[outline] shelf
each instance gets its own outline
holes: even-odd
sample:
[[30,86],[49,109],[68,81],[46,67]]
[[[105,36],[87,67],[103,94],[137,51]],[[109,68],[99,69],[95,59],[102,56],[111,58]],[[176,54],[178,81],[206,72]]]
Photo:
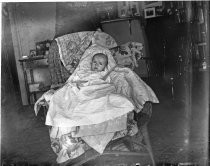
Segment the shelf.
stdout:
[[47,59],[46,57],[42,56],[35,56],[37,57],[30,58],[26,57],[28,58],[22,58],[18,60],[21,62],[28,62],[36,60]]
[[48,68],[49,64],[48,63],[48,59],[47,59],[43,57],[36,57],[38,58],[33,58],[23,59],[19,60],[22,64],[23,65],[25,70],[30,69],[44,68]]
[[135,17],[130,17],[120,18],[109,20],[101,21],[101,24],[108,23],[116,22],[123,21],[128,21],[138,19],[140,19],[140,16],[133,16]]
[[25,66],[25,70],[38,69],[48,69],[49,65],[48,64],[44,65],[46,64],[38,65],[34,64],[36,65],[30,65],[26,67]]
[[[29,104],[33,104],[37,99],[37,94],[46,92],[46,91],[50,89],[50,85],[47,86],[43,83],[47,80],[44,78],[43,82],[36,82],[37,77],[34,76],[35,73],[43,72],[43,68],[44,70],[48,70],[49,66],[47,57],[43,55],[38,55],[40,56],[35,56],[30,58],[28,57],[24,57],[20,59],[19,60],[21,66],[23,71],[27,94],[28,102]],[[37,70],[42,69],[38,72],[34,72],[34,70]]]
[[198,46],[206,46],[208,44],[205,42],[200,42],[202,43],[197,43]]

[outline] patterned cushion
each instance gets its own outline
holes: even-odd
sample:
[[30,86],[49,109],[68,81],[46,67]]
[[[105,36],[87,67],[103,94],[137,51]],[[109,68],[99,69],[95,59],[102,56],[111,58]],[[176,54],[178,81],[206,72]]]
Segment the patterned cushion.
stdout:
[[129,42],[127,43],[110,49],[117,64],[124,67],[128,67],[132,69],[132,70],[136,67],[138,67],[138,65],[137,61],[141,58],[143,54],[142,51],[143,47],[142,43],[133,42]]
[[71,73],[74,71],[80,60],[80,59],[85,51],[91,44],[94,32],[95,31],[83,31],[85,32],[80,32],[69,34],[56,38],[57,43],[59,50],[60,58],[65,68]]
[[70,74],[63,65],[61,61],[60,62],[59,50],[56,41],[53,41],[49,49],[49,54],[47,55],[49,67],[49,71],[51,76],[51,84],[52,86],[56,86],[60,84],[61,84],[67,80],[70,75]]
[[110,48],[109,49],[117,46],[117,43],[116,42],[110,35],[100,31],[101,30],[95,32],[93,37],[92,44],[100,45],[101,46],[106,48]]

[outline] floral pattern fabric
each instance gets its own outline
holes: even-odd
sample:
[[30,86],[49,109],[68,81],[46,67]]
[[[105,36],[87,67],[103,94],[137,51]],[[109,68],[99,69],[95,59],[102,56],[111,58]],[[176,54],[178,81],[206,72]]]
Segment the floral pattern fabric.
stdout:
[[72,133],[70,131],[70,133],[60,136],[62,137],[57,137],[53,138],[51,135],[50,138],[51,142],[51,146],[53,150],[57,156],[57,160],[56,158],[57,163],[62,163],[68,160],[73,159],[81,155],[90,148],[82,139],[78,137],[79,138],[72,137]]
[[128,67],[132,69],[135,69],[133,68],[138,67],[138,61],[142,56],[143,55],[142,51],[143,47],[142,43],[133,42],[129,42],[124,44],[110,49],[117,64],[124,67]]
[[109,35],[103,32],[97,31],[96,31],[93,36],[92,40],[92,44],[100,45],[100,46],[110,49],[116,47],[117,45],[116,41]]
[[69,34],[59,37],[55,39],[57,42],[59,50],[60,58],[65,68],[71,73],[73,73],[73,72],[77,66],[83,54],[87,48],[91,45],[96,44],[106,48],[110,48],[118,46],[117,45],[114,39],[109,35],[103,32],[97,31],[83,31],[85,32],[80,32]]
[[109,35],[103,32],[97,31],[87,31],[83,32],[80,32],[69,34],[56,38],[52,43],[50,47],[48,58],[49,67],[50,71],[51,79],[51,88],[59,87],[59,85],[65,82],[68,78],[74,71],[79,63],[81,57],[85,51],[89,46],[94,44],[99,45],[103,47],[109,48],[117,64],[124,67],[128,67],[132,69],[132,70],[136,67],[138,67],[138,61],[141,57],[143,53],[142,52],[143,47],[142,43],[133,42],[129,42],[125,44],[118,46],[114,39]]
[[[81,136],[83,137],[77,137],[77,133],[75,136],[75,133],[80,132],[80,128],[81,127],[79,127],[68,129],[66,129],[70,131],[65,131],[66,133],[65,134],[61,134],[65,129],[58,127],[52,127],[50,130],[50,134],[51,146],[57,157],[56,161],[59,163],[62,163],[67,161],[78,157],[94,146],[98,148],[99,148],[103,147],[102,143],[103,144],[107,145],[107,140],[115,140],[123,137],[127,135],[129,136],[133,136],[137,134],[138,132],[137,122],[130,118],[127,122],[127,128],[123,130],[114,133],[114,132],[107,133],[103,134],[99,134],[97,138],[95,135]],[[96,128],[95,131],[100,133],[99,129],[101,128],[97,128],[97,125],[91,125]],[[101,125],[109,125],[108,123],[104,123]],[[115,119],[111,121],[114,123]],[[83,130],[87,127],[83,126],[84,129],[81,130]],[[81,131],[82,132],[84,133],[84,131]]]
[[81,32],[69,34],[56,38],[57,43],[59,50],[60,58],[63,64],[67,70],[71,73],[72,73],[78,64],[81,57],[85,51],[89,46],[91,43],[94,32],[95,31],[91,31],[87,32]]
[[69,78],[70,74],[67,70],[63,65],[61,61],[60,60],[59,52],[57,43],[55,42],[57,41],[53,41],[49,49],[49,53],[47,57],[49,66],[48,66],[51,77],[51,87],[57,85],[58,85],[64,82]]

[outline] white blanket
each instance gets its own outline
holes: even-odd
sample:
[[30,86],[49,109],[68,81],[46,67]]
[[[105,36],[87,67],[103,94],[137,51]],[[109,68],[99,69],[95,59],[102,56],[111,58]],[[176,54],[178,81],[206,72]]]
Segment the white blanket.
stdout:
[[85,125],[98,124],[108,120],[116,118],[128,113],[134,109],[134,104],[124,96],[115,93],[115,87],[111,84],[102,84],[86,86],[81,88],[80,90],[76,87],[71,84],[67,84],[57,91],[52,97],[49,106],[49,108],[46,119],[46,125],[58,127],[70,127],[81,126]]
[[[126,114],[134,109],[134,105],[127,97],[120,94],[116,94],[116,89],[113,83],[110,82],[110,77],[105,75],[117,66],[109,50],[99,46],[95,45],[86,50],[81,59],[79,64],[74,72],[67,81],[65,85],[60,89],[53,94],[49,104],[49,107],[46,119],[46,125],[58,127],[71,127],[87,125],[98,124],[121,116]],[[102,53],[108,56],[108,64],[105,70],[98,73],[94,73],[91,69],[91,65],[92,57],[97,53]],[[89,81],[86,83],[84,83],[82,87],[78,87],[74,81]],[[104,76],[106,76],[106,80],[103,80]]]
[[[100,153],[102,153],[107,144],[112,138],[115,132],[126,129],[126,114],[135,109],[138,113],[142,109],[145,102],[149,101],[155,103],[159,102],[156,96],[150,87],[144,83],[130,68],[122,68],[116,67],[110,74],[105,81],[102,80],[94,75],[93,79],[87,83],[84,83],[83,87],[78,88],[74,82],[74,81],[85,80],[92,76],[90,70],[90,62],[93,55],[99,52],[105,53],[108,57],[108,66],[105,72],[100,73],[102,76],[108,72],[116,66],[115,62],[109,51],[98,46],[96,47],[92,47],[86,51],[84,55],[83,55],[77,68],[63,87],[56,91],[51,90],[45,93],[35,104],[35,113],[37,114],[39,104],[44,100],[48,102],[49,108],[46,119],[46,125],[52,126],[50,133],[51,143],[54,144],[58,140],[63,141],[63,137],[67,137],[70,138],[69,135],[76,137],[81,137],[90,146]],[[73,158],[85,152],[80,149],[80,154],[77,149],[77,155],[69,155],[72,150],[72,143],[67,143],[60,151],[54,150],[58,156],[57,162],[60,163]],[[75,126],[80,126],[80,129],[78,133],[73,134],[75,130]],[[117,118],[120,126],[116,123],[112,124],[110,121],[116,121]],[[86,130],[90,125],[90,131]],[[111,131],[110,128],[110,123],[111,125]],[[95,123],[96,125],[92,127]],[[59,147],[60,143],[58,143]]]

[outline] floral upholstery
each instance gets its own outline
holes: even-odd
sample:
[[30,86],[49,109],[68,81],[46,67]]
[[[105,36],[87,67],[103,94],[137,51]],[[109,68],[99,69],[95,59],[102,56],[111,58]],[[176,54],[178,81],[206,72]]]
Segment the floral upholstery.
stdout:
[[86,31],[84,32],[80,32],[69,34],[56,38],[52,43],[50,47],[48,58],[49,66],[51,77],[51,88],[55,87],[60,84],[64,83],[67,80],[71,73],[73,73],[77,66],[83,54],[88,47],[93,44],[96,44],[110,49],[114,58],[118,65],[125,67],[128,67],[132,69],[139,66],[137,61],[141,58],[142,54],[143,45],[141,43],[133,42],[129,42],[125,44],[118,46],[114,39],[109,35],[103,32],[99,31]]
[[60,58],[63,64],[67,70],[71,73],[73,73],[74,69],[75,69],[79,62],[81,57],[85,51],[90,45],[91,44],[94,32],[95,31],[87,31],[83,32],[80,32],[69,34],[56,38],[57,43],[59,50]]
[[138,62],[137,62],[141,57],[143,53],[142,54],[143,45],[141,43],[133,42],[128,42],[128,43],[118,46],[114,48],[110,49],[117,64],[124,67],[128,67],[132,69],[132,70],[136,67],[138,67]]
[[69,78],[70,74],[64,66],[60,60],[59,51],[58,46],[56,41],[53,41],[49,49],[49,53],[47,57],[49,66],[48,67],[50,72],[51,78],[51,87],[52,89],[54,85],[55,86],[61,84],[67,80]]
[[110,48],[108,49],[116,47],[117,45],[116,41],[109,35],[105,33],[100,31],[96,31],[94,34],[93,41],[92,39],[92,44],[100,45],[101,46],[106,48]]

